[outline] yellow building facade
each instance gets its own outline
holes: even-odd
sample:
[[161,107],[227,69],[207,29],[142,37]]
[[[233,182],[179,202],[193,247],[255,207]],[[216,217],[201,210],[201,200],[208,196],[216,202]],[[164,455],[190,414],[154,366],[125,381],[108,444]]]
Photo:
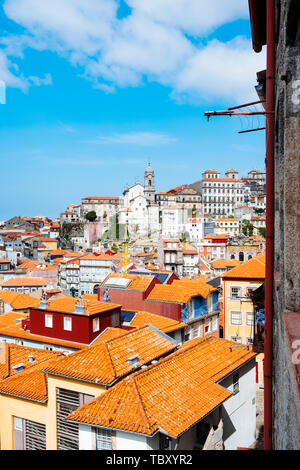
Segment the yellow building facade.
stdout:
[[[252,345],[254,340],[255,316],[255,310],[250,295],[251,291],[256,289],[262,285],[265,279],[265,255],[263,253],[245,262],[223,274],[223,307],[224,313],[223,322],[224,320],[223,335],[224,338],[241,344]],[[263,384],[263,354],[257,355],[257,383],[262,386]]]
[[73,392],[77,392],[82,395],[87,396],[91,399],[95,398],[100,395],[106,390],[104,386],[84,383],[80,381],[59,377],[48,376],[48,399],[45,404],[12,396],[1,394],[0,397],[0,450],[15,450],[15,418],[41,424],[45,426],[46,436],[46,450],[58,450],[57,439],[57,396],[58,390],[69,390]]

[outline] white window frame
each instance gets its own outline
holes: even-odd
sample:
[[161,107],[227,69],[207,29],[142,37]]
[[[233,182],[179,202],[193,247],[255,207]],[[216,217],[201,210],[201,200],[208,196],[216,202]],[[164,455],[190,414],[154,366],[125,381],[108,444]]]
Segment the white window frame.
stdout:
[[101,428],[94,428],[95,437],[96,449],[97,450],[113,450],[113,440],[112,431],[107,429]]
[[[240,311],[231,311],[230,314],[230,321],[231,325],[242,325],[243,321],[242,316],[242,312]],[[233,321],[233,314],[239,314],[240,316],[240,320],[239,322],[235,321]]]
[[231,336],[231,341],[232,341],[238,344],[242,344],[242,337],[240,336]]
[[99,317],[97,317],[93,319],[93,332],[95,332],[99,331],[100,327],[100,322]]
[[[64,317],[64,330],[67,331],[72,331],[72,317]],[[68,322],[70,322],[70,326],[69,328]]]
[[46,312],[45,317],[45,327],[49,328],[53,328],[53,315],[51,314],[47,314]]
[[[254,326],[255,324],[255,313],[253,312],[246,312],[246,322],[247,326]],[[252,320],[249,322],[248,318],[250,314],[251,317],[252,315]]]
[[[237,286],[231,286],[230,289],[230,297],[233,299],[239,299],[241,298],[241,294],[242,290],[241,287]],[[236,295],[233,294],[233,289],[238,289],[239,291],[240,292]]]

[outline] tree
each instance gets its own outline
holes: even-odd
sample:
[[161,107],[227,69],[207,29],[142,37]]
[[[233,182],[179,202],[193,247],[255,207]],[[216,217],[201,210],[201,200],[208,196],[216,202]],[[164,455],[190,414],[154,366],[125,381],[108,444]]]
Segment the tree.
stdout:
[[253,224],[251,224],[249,220],[244,219],[242,222],[242,231],[245,236],[253,236],[253,232],[254,228]]
[[85,217],[89,222],[93,222],[97,217],[97,215],[95,211],[89,211],[85,216]]
[[265,212],[266,211],[262,208],[254,208],[254,212],[257,214],[264,214]]
[[115,252],[116,254],[118,251],[118,249],[116,245],[114,243],[111,248],[111,250]]
[[265,227],[262,227],[258,228],[258,230],[260,234],[263,238],[266,238],[266,229]]

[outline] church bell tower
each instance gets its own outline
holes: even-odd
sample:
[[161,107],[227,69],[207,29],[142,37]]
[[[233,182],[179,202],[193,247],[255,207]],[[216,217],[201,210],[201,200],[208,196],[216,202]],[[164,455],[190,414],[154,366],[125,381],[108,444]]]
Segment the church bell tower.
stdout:
[[145,197],[147,198],[148,204],[151,204],[155,202],[155,180],[154,171],[150,165],[150,163],[149,162],[148,166],[145,171],[144,176],[144,189]]

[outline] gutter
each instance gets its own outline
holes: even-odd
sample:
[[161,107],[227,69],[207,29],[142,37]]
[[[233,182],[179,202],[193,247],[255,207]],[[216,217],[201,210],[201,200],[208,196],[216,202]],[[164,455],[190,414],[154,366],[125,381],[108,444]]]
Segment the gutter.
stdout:
[[267,61],[266,84],[266,267],[265,290],[265,331],[264,352],[265,356],[264,363],[264,450],[272,450],[272,366],[273,344],[273,287],[274,265],[274,134],[275,116],[274,112],[275,108],[275,6],[275,0],[267,0]]

